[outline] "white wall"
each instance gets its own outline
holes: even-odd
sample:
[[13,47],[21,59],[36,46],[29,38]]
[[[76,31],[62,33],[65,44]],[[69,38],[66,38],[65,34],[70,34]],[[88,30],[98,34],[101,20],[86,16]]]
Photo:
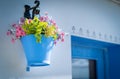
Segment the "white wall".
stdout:
[[[43,67],[31,68],[30,72],[25,72],[26,62],[23,49],[21,44],[19,40],[14,44],[10,43],[10,38],[5,35],[7,30],[9,27],[9,25],[15,22],[22,16],[23,16],[24,9],[23,7],[25,3],[33,5],[33,1],[29,0],[0,0],[0,28],[1,26],[0,33],[0,79],[7,79],[11,78],[16,79],[25,79],[29,78],[33,79],[71,79],[71,62],[70,35],[66,37],[65,38],[65,42],[63,43],[58,43],[53,50],[51,57],[51,65],[49,66]],[[79,29],[82,28],[83,30],[83,35],[80,36],[88,37],[86,34],[86,30],[89,30],[89,38],[106,41],[119,43],[120,39],[120,31],[119,33],[120,25],[120,6],[117,5],[113,3],[108,0],[41,0],[41,6],[40,4],[41,14],[42,14],[46,11],[48,11],[51,16],[55,19],[59,27],[63,29],[65,31],[71,34],[73,34],[71,28],[72,30],[72,26],[75,26],[76,29],[74,34],[79,36]],[[96,34],[96,38],[92,36],[94,35],[93,34],[94,30]],[[117,37],[117,41],[114,41],[114,37]],[[100,33],[102,38],[99,38],[99,33]],[[104,39],[105,34],[107,37],[107,39]],[[110,39],[110,34],[112,37],[111,41]]]

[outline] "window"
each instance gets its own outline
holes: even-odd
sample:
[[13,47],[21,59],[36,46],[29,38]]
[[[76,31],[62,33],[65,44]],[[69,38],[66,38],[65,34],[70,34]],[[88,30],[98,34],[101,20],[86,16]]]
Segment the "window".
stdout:
[[97,79],[96,76],[96,61],[94,60],[83,59],[73,58],[72,61],[72,79]]

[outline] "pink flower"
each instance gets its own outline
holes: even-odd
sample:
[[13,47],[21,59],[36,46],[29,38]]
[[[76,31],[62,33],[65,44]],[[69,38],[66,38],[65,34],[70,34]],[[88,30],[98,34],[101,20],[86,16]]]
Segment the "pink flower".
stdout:
[[22,27],[22,24],[19,24],[16,26],[21,27]]
[[55,21],[51,19],[50,22],[52,24],[55,26],[56,26],[56,22]]
[[16,36],[17,40],[19,37],[17,34]]
[[19,34],[16,34],[16,37],[17,39],[21,37],[20,36]]
[[59,34],[57,40],[61,39],[61,36]]
[[11,41],[13,44],[15,41],[15,39],[13,37]]
[[21,37],[21,36],[25,36],[26,35],[22,28],[21,27],[17,27],[16,30],[16,37],[17,39]]
[[27,20],[29,21],[30,24],[32,20],[31,19]]
[[24,31],[22,33],[21,31],[21,36],[25,36],[26,35]]
[[45,15],[48,15],[48,12],[45,12]]
[[65,35],[62,31],[61,36],[61,41],[64,42],[64,35]]
[[55,46],[57,43],[55,40],[54,42]]
[[17,27],[17,24],[15,24],[11,25],[15,28]]
[[18,26],[14,28],[16,28],[16,30],[20,28]]
[[65,35],[62,31],[61,36],[63,37]]
[[11,34],[9,30],[6,34],[8,36]]
[[64,39],[61,39],[62,42],[64,42]]
[[53,23],[53,20],[51,18],[50,23]]
[[53,25],[56,26],[56,24],[57,23],[53,22]]
[[44,16],[44,21],[47,21],[49,19],[48,16]]
[[23,24],[25,19],[24,18],[20,18],[20,23],[22,23]]
[[44,22],[42,21],[44,21],[44,17],[40,17],[40,21]]
[[17,28],[21,31],[22,31],[22,28],[21,27]]

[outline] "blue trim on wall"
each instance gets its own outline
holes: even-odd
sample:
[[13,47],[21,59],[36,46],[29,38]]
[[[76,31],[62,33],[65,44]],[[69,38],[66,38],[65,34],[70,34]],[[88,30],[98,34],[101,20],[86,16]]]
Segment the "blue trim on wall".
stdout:
[[[71,38],[71,42],[73,42],[79,45],[84,46],[95,48],[102,49],[104,49],[104,53],[105,67],[105,79],[120,79],[119,72],[120,74],[120,62],[119,64],[120,56],[120,45],[119,44],[115,44],[101,41],[91,39],[75,36],[74,36],[72,34]],[[72,48],[72,43],[71,46]]]
[[110,62],[109,69],[110,75],[110,79],[120,79],[120,46],[115,46],[117,47],[112,47],[108,48],[109,54],[109,62],[110,60],[109,64]]
[[104,72],[105,74],[104,69],[104,55],[103,57],[104,54],[103,49],[94,48],[88,47],[79,46],[74,44],[73,43],[72,52],[72,57],[75,58],[82,59],[95,60],[96,62],[96,68],[97,72],[96,70],[97,73],[96,74],[98,78],[96,79],[105,79],[104,76],[105,78],[104,74],[105,76]]

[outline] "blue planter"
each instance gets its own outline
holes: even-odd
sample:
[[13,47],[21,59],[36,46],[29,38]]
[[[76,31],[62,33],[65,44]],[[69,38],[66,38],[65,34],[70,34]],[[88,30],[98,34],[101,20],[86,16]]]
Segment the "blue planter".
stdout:
[[41,43],[37,43],[36,40],[35,36],[33,35],[28,35],[26,36],[25,36],[21,38],[21,42],[23,46],[25,54],[27,61],[27,71],[29,71],[29,67],[32,66],[46,66],[50,64],[50,58],[51,50],[53,47],[54,42],[53,44],[53,38],[46,38],[43,34],[41,41]]

